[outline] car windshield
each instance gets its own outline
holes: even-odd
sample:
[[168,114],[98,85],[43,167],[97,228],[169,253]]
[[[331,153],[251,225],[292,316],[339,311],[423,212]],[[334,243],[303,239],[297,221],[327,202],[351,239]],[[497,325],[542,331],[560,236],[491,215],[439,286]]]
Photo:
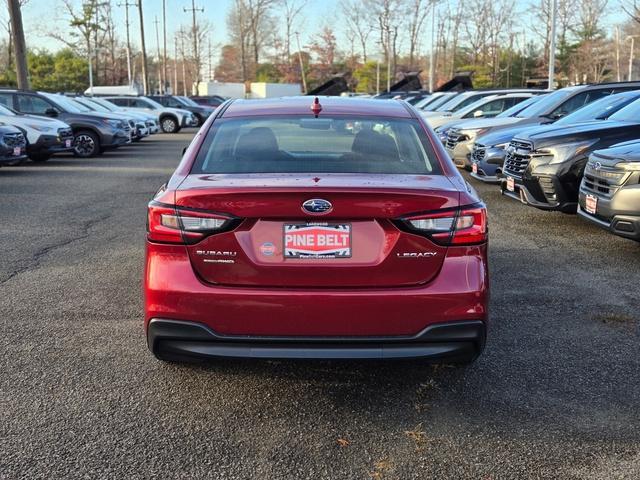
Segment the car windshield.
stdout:
[[610,120],[640,123],[640,99],[635,101],[628,105],[609,117]]
[[456,115],[463,117],[468,114],[474,112],[479,109],[487,103],[500,98],[499,94],[494,96],[490,96],[477,99],[476,101],[468,105],[467,106],[456,111]]
[[627,92],[619,94],[607,96],[591,103],[555,122],[556,125],[565,125],[595,120],[601,120],[609,118],[614,114],[640,97],[640,92]]
[[96,103],[91,102],[85,99],[80,98],[76,98],[75,101],[83,105],[91,110],[96,111],[106,112],[110,112],[109,110],[102,106]]
[[549,112],[549,110],[555,107],[558,103],[567,98],[577,89],[574,88],[565,88],[546,95],[540,101],[521,111],[517,116],[519,118],[530,118],[539,116]]
[[433,110],[441,112],[450,111],[454,111],[453,109],[460,103],[466,99],[473,98],[468,94],[463,93],[454,97],[443,103],[439,106]]
[[283,173],[364,173],[387,174],[441,174],[440,166],[424,130],[415,119],[397,119],[359,116],[351,118],[346,116],[316,118],[310,117],[284,116],[267,118],[261,117],[222,119],[218,121],[208,133],[198,154],[192,173],[218,174]]
[[539,100],[546,95],[535,95],[515,105],[504,111],[496,116],[498,118],[504,118],[511,117],[515,116],[523,110]]
[[147,97],[139,97],[150,104],[156,109],[163,109],[164,107],[159,103]]
[[87,106],[75,99],[67,99],[71,102],[81,111],[84,112],[91,112],[95,110]]
[[88,100],[92,102],[93,103],[99,105],[112,112],[118,111],[118,107],[114,104],[104,99],[96,98],[94,97]]
[[458,95],[456,94],[446,94],[433,99],[433,101],[429,103],[422,108],[425,109],[429,111],[434,111],[435,109],[451,100],[454,97]]
[[442,105],[435,110],[442,112],[458,112],[469,105],[473,104],[486,97],[494,94],[488,92],[480,93],[474,93],[464,94],[455,97],[448,102]]
[[85,107],[81,108],[79,104],[61,95],[43,93],[42,95],[51,100],[68,112],[75,113],[83,113],[89,110]]
[[198,104],[191,99],[187,97],[183,96],[177,96],[178,100],[179,98],[183,103],[184,104],[188,106],[199,106]]
[[0,105],[0,115],[13,116],[17,115],[16,114],[14,111],[3,105]]

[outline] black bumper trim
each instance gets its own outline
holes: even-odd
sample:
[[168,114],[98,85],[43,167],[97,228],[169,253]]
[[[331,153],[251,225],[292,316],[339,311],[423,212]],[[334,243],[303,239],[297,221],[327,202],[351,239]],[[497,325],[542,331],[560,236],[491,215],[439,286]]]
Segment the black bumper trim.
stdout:
[[195,322],[160,319],[152,319],[149,323],[147,331],[148,348],[158,357],[164,359],[190,359],[224,357],[288,359],[379,359],[420,358],[436,360],[470,361],[476,358],[484,348],[486,333],[485,323],[481,320],[452,322],[431,325],[413,336],[371,337],[272,337],[232,336],[220,335],[203,325]]

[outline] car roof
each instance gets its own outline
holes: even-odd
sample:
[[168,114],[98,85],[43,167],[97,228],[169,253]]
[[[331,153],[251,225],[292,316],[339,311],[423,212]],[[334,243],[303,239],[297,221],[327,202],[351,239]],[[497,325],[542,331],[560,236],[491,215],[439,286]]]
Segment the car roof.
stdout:
[[[413,116],[407,103],[396,100],[386,100],[352,97],[334,97],[318,96],[322,110],[319,116],[328,115],[371,115],[389,117],[409,118]],[[293,97],[287,97],[253,100],[237,100],[230,103],[223,113],[223,118],[265,115],[313,115],[311,107],[316,97],[312,96],[297,96]]]

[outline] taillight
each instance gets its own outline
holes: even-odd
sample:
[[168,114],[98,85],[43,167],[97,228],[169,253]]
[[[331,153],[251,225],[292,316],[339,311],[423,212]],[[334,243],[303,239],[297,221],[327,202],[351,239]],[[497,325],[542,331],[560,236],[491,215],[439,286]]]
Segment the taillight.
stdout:
[[235,219],[222,215],[182,209],[152,201],[148,207],[148,213],[147,238],[151,241],[165,243],[175,243],[180,244],[185,243],[192,244],[213,233],[219,233],[231,227]]
[[471,245],[486,242],[488,235],[486,210],[482,205],[456,210],[432,213],[403,219],[404,225],[412,232],[427,236],[436,242],[443,245]]

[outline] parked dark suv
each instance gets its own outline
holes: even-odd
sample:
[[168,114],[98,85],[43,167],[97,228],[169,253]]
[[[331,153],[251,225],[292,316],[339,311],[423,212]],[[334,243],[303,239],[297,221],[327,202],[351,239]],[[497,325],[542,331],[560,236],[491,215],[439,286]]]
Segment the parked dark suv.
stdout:
[[67,124],[72,128],[74,136],[74,155],[81,157],[90,157],[98,155],[109,149],[113,149],[130,142],[130,128],[125,120],[116,115],[95,112],[89,113],[82,112],[75,104],[64,96],[40,92],[3,89],[0,92],[0,102],[21,113],[58,118]]
[[[504,146],[509,141],[523,128],[538,125],[550,124],[594,101],[609,95],[627,91],[640,89],[640,82],[615,82],[607,83],[573,86],[560,89],[546,95],[514,116],[508,116],[465,121],[464,126],[460,131],[458,142],[472,140],[486,148],[491,148],[497,145]],[[507,140],[500,140],[498,144],[491,145],[483,142],[482,136],[502,129],[510,129],[510,135],[506,134]],[[459,165],[463,165],[467,168],[472,168],[471,157],[466,155],[461,158],[454,159]]]
[[589,158],[580,187],[579,198],[578,214],[599,226],[608,230],[617,235],[634,240],[640,241],[640,139],[616,145],[608,149],[593,152]]
[[636,139],[640,136],[640,100],[636,100],[607,119],[558,128],[540,127],[515,137],[508,146],[503,170],[504,178],[501,183],[502,192],[508,196],[540,209],[561,211],[567,213],[576,213],[579,187],[588,157],[593,151],[609,147],[615,144]]
[[187,97],[167,95],[151,95],[147,96],[166,107],[183,109],[192,112],[197,120],[197,124],[192,126],[198,127],[202,125],[215,109],[214,107],[204,105],[200,105]]
[[4,165],[18,163],[27,158],[26,147],[26,139],[23,133],[16,127],[8,125],[0,125],[0,165]]
[[[500,183],[501,181],[506,148],[515,134],[523,134],[527,131],[535,129],[539,132],[539,126],[531,126],[527,127],[521,127],[516,131],[512,128],[499,130],[482,136],[474,142],[471,156],[472,166],[472,177],[485,183]],[[549,130],[557,129],[564,126],[598,120],[605,120],[626,106],[640,98],[640,90],[633,90],[603,97],[547,126]]]

